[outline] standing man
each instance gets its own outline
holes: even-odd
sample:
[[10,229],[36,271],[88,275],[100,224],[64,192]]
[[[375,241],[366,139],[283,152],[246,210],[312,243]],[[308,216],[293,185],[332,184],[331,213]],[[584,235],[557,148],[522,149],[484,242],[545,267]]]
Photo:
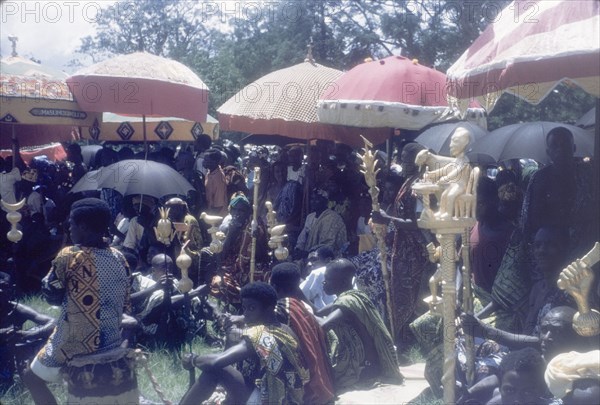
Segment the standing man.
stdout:
[[215,149],[210,149],[204,153],[203,166],[208,172],[206,175],[205,184],[207,204],[207,213],[214,215],[225,216],[227,215],[228,202],[229,196],[227,196],[227,187],[225,175],[220,165],[221,155],[219,151]]
[[[119,348],[122,342],[120,328],[124,312],[129,312],[129,297],[130,277],[128,265],[123,255],[115,249],[109,247],[104,238],[107,233],[111,218],[110,210],[106,202],[95,198],[85,198],[74,203],[71,208],[69,220],[71,239],[74,245],[64,248],[53,262],[50,271],[43,281],[43,292],[50,305],[61,305],[61,312],[54,331],[45,345],[36,356],[24,376],[24,380],[36,404],[57,404],[56,400],[45,382],[55,382],[61,380],[61,370],[68,372],[69,400],[80,402],[81,398],[96,397],[95,402],[101,400],[116,403],[134,403],[138,401],[137,384],[134,371],[122,352]],[[118,381],[112,381],[117,374],[123,377]],[[121,371],[115,374],[114,368]]]

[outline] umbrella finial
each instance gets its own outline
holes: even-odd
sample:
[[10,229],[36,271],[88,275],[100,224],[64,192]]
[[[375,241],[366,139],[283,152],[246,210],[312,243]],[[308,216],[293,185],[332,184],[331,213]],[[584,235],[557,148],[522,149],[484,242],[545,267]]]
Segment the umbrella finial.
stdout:
[[307,54],[305,58],[304,62],[315,63],[315,61],[312,53],[313,45],[313,40],[311,35],[310,40],[310,42],[307,47]]
[[12,51],[11,56],[14,57],[18,56],[18,54],[16,50],[16,44],[18,41],[18,37],[16,36],[9,36],[8,39],[12,44]]

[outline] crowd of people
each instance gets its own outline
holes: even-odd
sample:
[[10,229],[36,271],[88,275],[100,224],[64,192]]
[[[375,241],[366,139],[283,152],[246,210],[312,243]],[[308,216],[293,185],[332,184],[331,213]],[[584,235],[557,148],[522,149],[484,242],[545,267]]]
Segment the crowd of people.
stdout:
[[[282,148],[261,146],[243,149],[229,142],[217,143],[203,135],[193,144],[135,153],[133,148],[104,146],[86,165],[78,143],[67,145],[67,161],[53,162],[37,157],[27,166],[18,156],[0,161],[0,189],[2,200],[11,204],[26,198],[20,225],[24,238],[16,245],[4,237],[11,225],[2,217],[0,259],[8,265],[1,276],[3,388],[11,385],[17,372],[38,404],[57,403],[45,382],[66,378],[72,398],[97,397],[117,403],[137,401],[135,372],[126,347],[166,345],[176,350],[199,334],[224,350],[219,354],[182,356],[183,368],[199,368],[202,372],[180,403],[203,403],[221,384],[232,403],[331,404],[339,392],[380,383],[402,384],[404,379],[399,369],[411,347],[418,347],[426,356],[426,377],[434,394],[442,397],[443,323],[421,300],[430,293],[428,281],[435,270],[430,247],[438,244],[434,234],[416,225],[424,205],[411,188],[424,174],[415,161],[425,147],[414,142],[402,142],[393,157],[379,152],[380,212],[371,212],[372,200],[360,169],[360,154],[343,144],[294,145]],[[598,354],[598,338],[579,337],[571,327],[577,307],[571,296],[556,286],[560,271],[586,253],[598,239],[598,215],[591,191],[591,162],[575,159],[573,135],[565,128],[556,128],[547,135],[547,152],[552,164],[524,166],[519,160],[499,167],[492,177],[485,166],[477,187],[476,223],[470,234],[470,261],[473,287],[476,312],[458,316],[461,326],[455,351],[459,360],[456,375],[460,403],[598,403],[600,396],[600,359],[577,358],[578,353]],[[193,190],[184,196],[121,195],[110,188],[74,194],[69,190],[89,171],[126,159],[149,159],[171,166],[192,184]],[[269,243],[270,201],[278,224],[284,224],[289,257],[278,261]],[[17,302],[19,295],[41,293],[62,311],[56,320]],[[380,253],[371,225],[387,224],[386,247],[390,274],[390,306],[387,302]],[[475,384],[466,384],[464,336],[476,337]],[[182,273],[176,262],[183,250],[190,258],[191,292],[178,289]],[[165,244],[154,229],[161,218],[159,208],[166,208],[175,236]],[[218,218],[223,249],[215,249],[202,214]],[[570,373],[567,389],[563,378],[567,354],[583,365]],[[591,293],[591,308],[599,308],[600,288],[596,276]],[[26,342],[33,348],[18,355],[16,347]],[[21,330],[27,319],[39,325],[31,330]]]

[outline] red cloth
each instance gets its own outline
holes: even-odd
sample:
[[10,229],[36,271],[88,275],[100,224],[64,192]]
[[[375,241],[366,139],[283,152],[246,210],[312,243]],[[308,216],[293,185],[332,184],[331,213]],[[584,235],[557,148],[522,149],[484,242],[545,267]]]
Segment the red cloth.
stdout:
[[334,388],[327,357],[325,334],[315,318],[300,300],[293,298],[286,298],[279,300],[278,313],[285,318],[286,322],[298,337],[301,350],[310,374],[310,381],[305,385],[304,403],[309,404],[324,404],[333,400],[335,396]]
[[[66,159],[66,152],[61,144],[53,144],[51,145],[45,146],[37,148],[29,148],[26,150],[21,149],[20,152],[21,157],[26,164],[30,164],[34,157],[43,155],[47,156],[49,160],[54,161],[58,161]],[[0,156],[5,159],[8,156],[12,156],[12,150],[8,149],[4,150],[0,150]]]

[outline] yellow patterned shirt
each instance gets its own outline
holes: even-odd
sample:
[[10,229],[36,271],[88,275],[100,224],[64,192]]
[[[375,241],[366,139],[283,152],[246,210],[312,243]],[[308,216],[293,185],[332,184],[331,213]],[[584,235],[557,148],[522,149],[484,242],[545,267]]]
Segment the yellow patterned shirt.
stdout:
[[54,332],[38,355],[39,362],[48,367],[60,367],[75,356],[100,352],[118,347],[121,342],[120,325],[123,312],[130,313],[130,303],[129,298],[130,278],[129,269],[123,255],[113,248],[97,248],[73,246],[65,248],[57,255],[44,282],[52,285],[57,290],[64,290],[60,315]]
[[252,346],[259,360],[243,360],[240,370],[247,384],[254,385],[260,392],[260,400],[262,404],[303,404],[304,386],[309,381],[309,372],[304,366],[297,340],[287,329],[291,332],[287,326],[277,325],[259,325],[245,329],[243,336]]

